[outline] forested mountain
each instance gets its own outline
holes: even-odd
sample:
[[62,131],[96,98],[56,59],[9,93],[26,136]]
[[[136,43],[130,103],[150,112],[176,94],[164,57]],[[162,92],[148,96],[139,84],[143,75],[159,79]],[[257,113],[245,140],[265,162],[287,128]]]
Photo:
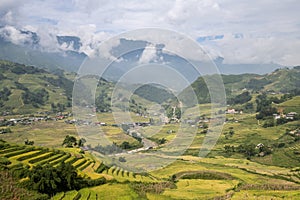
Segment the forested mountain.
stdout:
[[[294,93],[299,94],[300,82],[300,67],[297,66],[291,69],[288,68],[278,69],[271,73],[263,75],[253,74],[227,75],[221,75],[225,87],[227,99],[230,103],[234,103],[232,99],[246,91],[253,93],[267,92],[270,93]],[[198,98],[199,103],[208,103],[210,100],[209,91],[205,83],[205,79],[213,78],[214,75],[210,75],[212,76],[200,77],[194,82],[191,85],[195,92]]]
[[0,103],[2,112],[15,113],[24,113],[47,110],[64,111],[66,108],[71,106],[71,99],[73,83],[68,77],[74,77],[75,74],[66,74],[62,71],[57,70],[56,72],[50,73],[45,70],[31,66],[26,66],[21,64],[4,61],[0,61],[0,88],[1,98]]
[[[1,98],[0,102],[1,108],[1,112],[20,113],[29,113],[35,111],[63,111],[70,107],[72,103],[73,80],[76,77],[76,73],[68,73],[60,69],[55,69],[50,72],[43,69],[11,62],[7,61],[0,61],[0,90]],[[243,104],[247,102],[251,99],[251,95],[263,92],[274,93],[288,93],[299,94],[300,82],[300,67],[298,66],[291,69],[288,68],[278,69],[271,73],[264,75],[251,74],[231,75],[221,75],[225,86],[227,101],[230,104]],[[158,103],[162,103],[174,98],[174,94],[167,90],[161,86],[151,84],[149,85],[142,85],[138,87],[134,94],[146,100]],[[95,101],[98,112],[105,112],[110,111],[111,96],[115,83],[106,81],[105,79],[101,79],[98,84]],[[211,75],[206,77],[200,77],[191,85],[198,98],[198,103],[206,103],[210,101],[209,91],[204,80],[215,75]],[[142,105],[131,105],[134,111],[138,109],[135,108]],[[182,91],[183,95],[187,91]]]

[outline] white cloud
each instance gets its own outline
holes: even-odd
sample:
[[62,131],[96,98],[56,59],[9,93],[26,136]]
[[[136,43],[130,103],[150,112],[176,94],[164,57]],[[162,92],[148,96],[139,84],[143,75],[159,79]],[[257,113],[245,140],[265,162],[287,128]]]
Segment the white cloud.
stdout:
[[18,20],[14,19],[19,16],[19,8],[25,4],[22,4],[26,1],[22,0],[1,0],[0,7],[0,25],[9,25],[16,24]]
[[146,64],[152,61],[154,61],[158,59],[157,52],[155,45],[151,44],[148,44],[144,49],[142,54],[138,62],[140,64]]
[[[237,38],[232,34],[226,34],[222,40],[217,40],[208,42],[203,44],[210,50],[213,50],[212,54],[216,56],[222,56],[224,59],[224,63],[229,64],[236,64],[247,63],[252,64],[259,63],[263,63],[265,64],[274,62],[283,65],[298,65],[300,62],[299,55],[298,57],[296,53],[300,51],[300,40],[291,40],[287,37],[277,37],[271,36],[265,37],[249,35],[245,35],[241,38]],[[216,49],[219,51],[214,51]]]
[[[81,0],[66,1],[56,0],[42,1],[38,0],[18,1],[2,0],[0,7],[0,23],[15,25],[20,28],[27,27],[42,32],[50,32],[54,34],[79,36],[83,45],[80,50],[90,55],[94,55],[99,44],[110,37],[125,31],[141,28],[151,27],[164,28],[181,32],[195,39],[200,36],[219,35],[226,35],[223,39],[216,41],[210,41],[202,44],[212,56],[223,55],[227,63],[241,62],[245,63],[260,62],[279,62],[283,64],[300,63],[300,58],[295,52],[299,51],[300,13],[300,5],[297,0],[278,1],[266,0],[261,1],[215,0],[190,0],[186,1],[180,0],[155,0],[145,3],[135,0],[100,1],[96,0],[80,1]],[[41,40],[44,46],[50,45],[52,50],[57,48],[57,44],[52,42],[54,38],[43,33]],[[235,33],[242,33],[245,37],[237,40],[231,36]],[[167,44],[166,48],[172,49],[176,48],[176,44]]]
[[12,26],[8,26],[7,24],[7,26],[0,28],[0,36],[6,40],[12,42],[14,44],[19,45],[23,45],[25,43],[32,43],[31,34],[23,34],[18,30],[14,27]]

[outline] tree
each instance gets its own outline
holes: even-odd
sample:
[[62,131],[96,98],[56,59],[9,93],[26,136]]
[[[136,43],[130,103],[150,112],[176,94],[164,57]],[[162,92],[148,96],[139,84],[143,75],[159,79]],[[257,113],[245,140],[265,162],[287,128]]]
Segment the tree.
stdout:
[[253,103],[249,102],[247,103],[246,103],[244,107],[246,111],[247,110],[249,111],[253,110],[254,106],[253,107]]
[[256,146],[254,144],[250,144],[244,145],[242,144],[237,147],[237,152],[239,153],[243,153],[246,157],[247,155],[248,160],[251,156],[254,156],[256,152],[255,149]]
[[271,119],[267,119],[263,125],[264,128],[271,127],[273,127],[275,125],[274,120],[273,118],[269,118]]
[[234,146],[226,145],[225,144],[224,149],[225,153],[229,155],[231,155],[234,151],[235,153],[235,147]]
[[62,144],[63,145],[65,145],[67,147],[72,147],[77,145],[77,141],[75,137],[73,136],[71,136],[67,135],[64,140]]
[[[82,188],[87,187],[99,185],[106,183],[105,178],[102,177],[98,179],[86,179],[77,174],[76,168],[69,163],[62,162],[58,167],[53,167],[52,165],[48,164],[42,166],[40,165],[35,166],[29,171],[28,169],[28,179],[22,182],[23,185],[32,190],[36,190],[41,193],[47,194],[51,196],[58,192],[73,190],[78,190]],[[25,169],[24,167],[21,168]]]
[[119,162],[126,162],[126,161],[125,157],[119,157]]
[[244,92],[243,93],[238,95],[233,99],[232,98],[231,103],[236,104],[243,104],[251,100],[252,97],[248,91]]
[[55,194],[56,192],[60,190],[61,181],[62,181],[60,177],[59,176],[58,170],[50,165],[40,166],[42,165],[38,165],[33,167],[29,174],[29,179],[26,184],[29,189],[37,190],[37,191],[51,195]]
[[34,145],[34,141],[31,141],[27,139],[24,141],[25,146],[26,145]]
[[83,144],[87,142],[86,141],[84,138],[80,138],[78,141],[78,146],[81,147],[85,145]]
[[130,149],[131,147],[132,146],[128,143],[130,142],[125,141],[119,146],[123,149]]
[[159,144],[164,144],[167,140],[164,138],[162,138],[158,140]]

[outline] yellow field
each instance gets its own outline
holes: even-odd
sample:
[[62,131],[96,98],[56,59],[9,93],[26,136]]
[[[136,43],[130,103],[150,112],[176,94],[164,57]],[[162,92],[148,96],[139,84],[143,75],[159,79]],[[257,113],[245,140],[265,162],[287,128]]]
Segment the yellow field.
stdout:
[[227,181],[221,180],[203,180],[190,179],[186,180],[179,180],[176,184],[177,188],[175,189],[166,189],[163,195],[166,196],[176,199],[206,199],[213,198],[217,196],[222,196],[226,194],[226,190],[233,188],[237,185],[238,181],[235,180],[231,181],[225,180]]
[[114,183],[110,184],[107,184],[100,186],[90,188],[90,190],[95,191],[98,195],[98,199],[105,200],[127,200],[138,199],[138,195],[126,184],[123,184]]

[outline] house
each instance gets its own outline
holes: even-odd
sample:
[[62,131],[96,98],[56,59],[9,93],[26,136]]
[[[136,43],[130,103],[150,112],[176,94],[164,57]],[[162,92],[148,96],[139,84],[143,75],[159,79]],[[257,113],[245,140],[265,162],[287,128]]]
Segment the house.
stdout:
[[194,120],[188,119],[190,120],[186,120],[186,123],[189,124],[193,125],[197,122]]
[[226,109],[228,110],[224,112],[227,114],[234,114],[239,113],[234,109]]
[[273,114],[275,120],[276,119],[280,119],[281,117],[281,115],[277,114]]
[[260,143],[258,144],[257,144],[256,148],[260,149],[260,148],[264,147],[264,144]]
[[297,116],[297,113],[295,112],[291,112],[286,115],[286,119],[290,119],[293,120],[296,114]]
[[100,126],[106,126],[108,125],[104,122],[100,122]]

